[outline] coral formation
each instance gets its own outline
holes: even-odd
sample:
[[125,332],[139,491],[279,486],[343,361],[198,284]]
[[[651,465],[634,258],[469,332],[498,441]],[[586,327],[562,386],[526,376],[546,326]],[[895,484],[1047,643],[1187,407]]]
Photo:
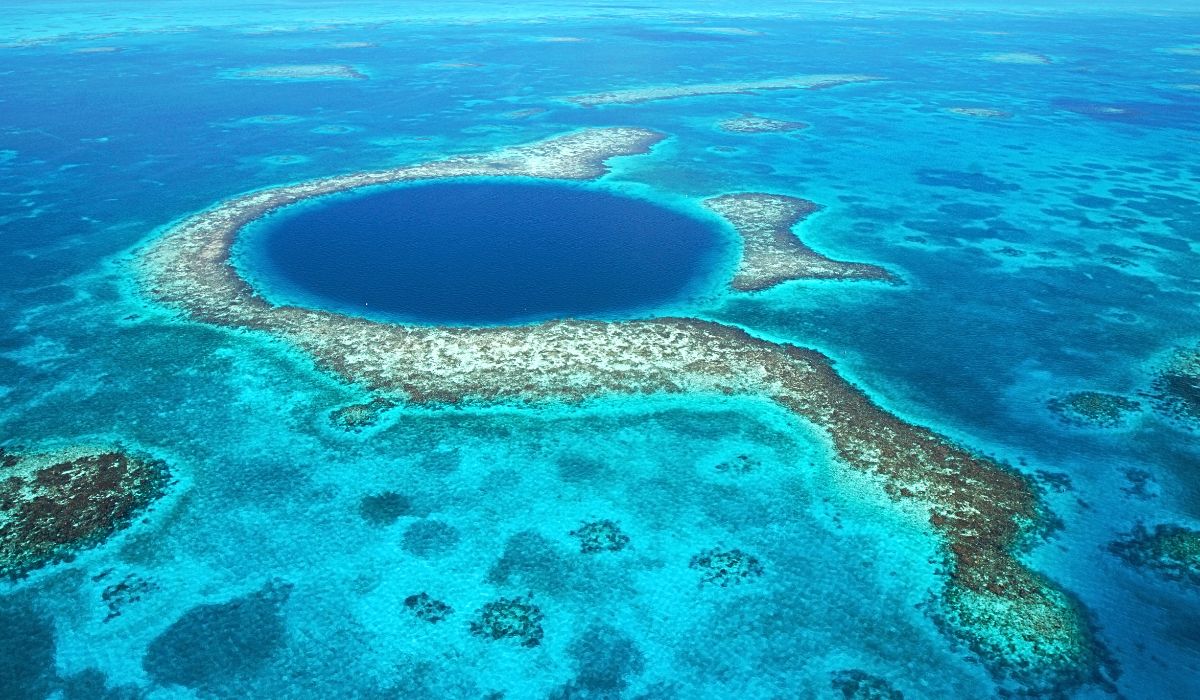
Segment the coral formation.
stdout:
[[720,122],[718,126],[723,130],[734,133],[785,133],[807,129],[810,125],[804,122],[780,120],[748,114],[744,114],[736,118],[727,119]]
[[715,584],[721,587],[727,587],[732,584],[738,584],[763,575],[764,569],[758,558],[737,548],[725,551],[714,549],[705,550],[691,559],[689,567],[701,571],[701,584]]
[[539,607],[534,605],[531,598],[518,596],[510,599],[504,597],[486,604],[477,612],[477,619],[470,623],[470,631],[474,635],[493,640],[512,639],[519,641],[522,647],[538,647],[543,637],[543,629],[541,625],[544,616]]
[[130,455],[118,449],[91,449],[76,447],[43,454],[25,454],[0,450],[0,578],[17,578],[47,564],[68,559],[77,552],[99,544],[116,532],[126,527],[153,502],[162,496],[171,476],[164,462],[146,457]]
[[433,598],[426,591],[405,597],[404,605],[411,613],[419,619],[432,624],[440,622],[448,618],[453,613],[453,609],[448,604]]
[[831,682],[832,688],[840,693],[844,700],[903,700],[904,695],[893,687],[887,680],[858,669],[848,669],[835,672]]
[[950,107],[946,111],[955,115],[992,119],[1004,119],[1012,117],[1012,113],[1007,111],[993,108],[969,107]]
[[297,65],[280,65],[237,71],[233,76],[237,78],[252,79],[325,80],[362,80],[368,77],[350,65],[334,64],[299,64]]
[[851,74],[831,74],[827,75],[810,75],[754,81],[650,87],[577,95],[563,98],[567,101],[583,106],[595,106],[611,104],[632,104],[657,100],[710,95],[741,94],[767,90],[804,89],[822,89],[847,84],[881,80],[875,76]]
[[622,532],[616,522],[607,519],[584,523],[579,529],[570,532],[571,536],[580,540],[580,552],[588,555],[607,551],[612,552],[620,551],[626,547],[630,538]]
[[364,429],[376,425],[383,413],[395,406],[395,402],[385,398],[376,398],[366,403],[353,404],[342,407],[331,412],[329,417],[332,424],[349,432],[360,432]]
[[1150,530],[1140,523],[1123,538],[1109,545],[1109,550],[1133,566],[1150,571],[1166,579],[1183,583],[1195,587],[1200,587],[1200,530],[1172,524],[1160,524]]
[[714,467],[716,471],[727,474],[742,475],[750,473],[756,470],[761,466],[759,462],[748,455],[744,454],[740,454],[730,459],[724,460],[718,463]]
[[[840,467],[873,475],[888,498],[929,512],[929,524],[945,545],[947,585],[942,594],[949,631],[971,641],[996,673],[1019,675],[1023,682],[1048,685],[1095,680],[1103,666],[1089,624],[1080,607],[1056,586],[1027,567],[1016,555],[1043,515],[1030,480],[880,408],[861,389],[841,378],[828,358],[816,351],[758,338],[740,328],[688,317],[619,322],[564,320],[517,327],[436,327],[389,324],[312,309],[273,306],[255,293],[229,262],[230,248],[242,226],[288,204],[357,187],[432,178],[496,175],[588,180],[603,175],[610,157],[644,152],[664,137],[652,131],[626,127],[589,130],[484,155],[464,156],[383,171],[358,173],[263,190],[230,199],[174,224],[139,253],[142,281],[149,296],[203,323],[268,333],[308,353],[323,369],[410,405],[498,404],[539,405],[609,394],[649,395],[691,393],[764,397],[824,433]],[[984,191],[1009,191],[1013,186],[976,173],[946,173],[935,183]]]
[[[119,581],[108,585],[102,590],[101,599],[108,610],[103,622],[108,622],[122,615],[126,607],[130,604],[140,601],[142,597],[158,590],[158,585],[135,573],[130,573]],[[110,574],[112,570],[108,570],[98,576],[93,580],[102,580]]]
[[1130,416],[1142,410],[1140,402],[1122,396],[1100,392],[1084,391],[1068,394],[1048,400],[1047,407],[1063,422],[1071,426],[1113,428],[1121,426]]
[[1155,408],[1160,414],[1187,423],[1200,423],[1200,347],[1176,350],[1171,357],[1159,370],[1152,384],[1150,398]]
[[820,255],[802,243],[792,232],[792,228],[812,214],[820,210],[820,206],[807,200],[781,195],[754,193],[739,193],[710,198],[704,202],[705,206],[727,219],[739,233],[743,242],[742,256],[731,286],[739,291],[759,291],[789,280],[804,279],[863,279],[896,282],[894,277],[884,269],[873,265],[836,261]]

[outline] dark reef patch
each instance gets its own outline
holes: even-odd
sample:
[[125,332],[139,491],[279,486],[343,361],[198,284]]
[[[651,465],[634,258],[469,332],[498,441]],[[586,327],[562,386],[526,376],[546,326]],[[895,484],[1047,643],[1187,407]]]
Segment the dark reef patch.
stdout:
[[701,584],[715,584],[722,587],[739,584],[763,575],[764,569],[758,558],[739,549],[726,550],[711,549],[700,553],[692,558],[689,567],[701,571]]
[[393,524],[400,518],[412,512],[411,500],[405,495],[390,491],[386,491],[381,493],[364,496],[359,503],[359,513],[363,520],[372,526],[381,527]]
[[518,596],[513,598],[502,598],[485,604],[477,613],[476,619],[470,623],[470,631],[473,635],[493,640],[514,639],[526,648],[539,646],[543,637],[543,629],[541,625],[544,616],[539,607],[534,605],[531,598]]
[[966,190],[988,194],[1002,194],[1020,190],[1020,186],[982,173],[935,169],[923,169],[916,172],[918,183],[928,186],[947,187]]
[[421,520],[414,523],[407,528],[402,539],[402,546],[405,551],[416,556],[427,559],[441,556],[448,553],[458,546],[460,539],[459,531],[453,526],[440,520]]
[[719,473],[733,475],[743,475],[751,473],[758,470],[762,465],[759,461],[746,454],[739,454],[732,458],[723,460],[715,465],[714,469]]
[[1122,539],[1109,544],[1109,550],[1134,567],[1152,572],[1163,578],[1200,588],[1200,530],[1172,524],[1160,524],[1150,530],[1140,523]]
[[594,554],[602,552],[617,552],[625,548],[629,542],[629,537],[622,532],[616,522],[606,519],[584,523],[576,530],[570,532],[570,536],[579,539],[581,554]]
[[1158,372],[1152,384],[1150,397],[1155,409],[1162,415],[1193,425],[1200,423],[1200,347],[1177,350]]
[[426,591],[421,593],[408,596],[404,601],[405,608],[420,620],[433,624],[443,621],[453,613],[452,607],[442,601],[432,598]]
[[0,578],[15,579],[49,563],[68,560],[77,552],[99,544],[116,532],[126,527],[152,503],[162,496],[170,480],[170,473],[164,462],[118,451],[87,451],[73,449],[51,454],[24,454],[0,450]]
[[273,581],[257,591],[224,603],[201,605],[188,611],[151,642],[142,661],[143,668],[159,684],[174,684],[211,691],[229,681],[241,680],[251,676],[265,665],[285,643],[286,625],[281,609],[291,592],[292,584]]
[[56,678],[55,657],[56,643],[54,626],[50,619],[42,615],[23,597],[0,598],[0,698],[44,698],[51,692]]
[[575,666],[576,676],[572,681],[551,695],[552,700],[618,698],[628,686],[630,681],[641,675],[645,668],[645,656],[633,641],[619,629],[608,625],[596,624],[589,627],[573,640],[567,651]]
[[844,700],[903,700],[904,696],[901,692],[892,687],[887,680],[858,669],[849,669],[835,672],[831,684],[834,690],[839,692]]
[[1091,427],[1114,428],[1119,427],[1127,421],[1129,417],[1141,411],[1141,402],[1118,395],[1091,391],[1082,391],[1068,394],[1050,399],[1047,403],[1047,408],[1065,424],[1078,427]]
[[396,406],[395,402],[384,398],[378,398],[366,403],[348,405],[334,410],[329,414],[330,421],[334,426],[349,432],[360,432],[364,429],[376,425],[384,412]]
[[487,578],[490,583],[497,585],[516,585],[552,594],[558,593],[568,588],[572,563],[558,551],[555,544],[536,531],[526,530],[514,534],[506,541],[503,553],[490,569]]
[[[127,606],[140,601],[145,596],[158,590],[160,586],[134,573],[130,573],[120,580],[106,586],[101,593],[101,601],[108,610],[103,622],[108,622],[122,615]],[[110,572],[106,572],[97,579],[102,580]]]

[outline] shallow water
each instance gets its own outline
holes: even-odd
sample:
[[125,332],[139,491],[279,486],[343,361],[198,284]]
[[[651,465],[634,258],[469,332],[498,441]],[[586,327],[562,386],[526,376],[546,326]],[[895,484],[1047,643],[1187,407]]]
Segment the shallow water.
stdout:
[[[1108,548],[1139,524],[1200,525],[1198,424],[1153,410],[1154,381],[1173,351],[1200,341],[1200,124],[1200,16],[1139,7],[920,9],[892,4],[790,8],[762,5],[521,6],[510,16],[478,3],[401,14],[392,4],[241,6],[141,3],[0,7],[0,447],[109,441],[148,451],[170,462],[178,482],[146,518],[75,559],[0,585],[0,698],[377,697],[845,697],[837,679],[856,669],[884,679],[906,698],[995,697],[1000,688],[974,653],[939,630],[928,603],[944,580],[926,518],[897,510],[874,482],[848,477],[812,428],[766,403],[713,397],[612,397],[542,410],[385,408],[371,425],[347,431],[330,416],[373,396],[326,373],[298,350],[259,334],[195,324],[149,301],[132,281],[132,252],[172,221],[254,188],[510,146],[588,126],[641,125],[670,135],[650,155],[618,159],[596,188],[685,212],[703,198],[738,190],[791,194],[826,206],[797,229],[805,243],[834,258],[882,264],[905,285],[793,282],[754,296],[713,292],[698,250],[651,312],[701,315],[824,352],[887,410],[1005,461],[1037,482],[1054,525],[1023,557],[1079,599],[1120,672],[1115,688],[1130,699],[1200,696],[1200,594],[1194,584],[1127,563]],[[875,73],[886,80],[826,90],[732,94],[584,109],[557,99],[584,92],[831,72]],[[539,647],[472,635],[470,624],[489,601],[530,595],[544,615]],[[1047,405],[1075,391],[1106,392],[1139,401],[1142,409],[1114,427],[1073,426]],[[735,587],[706,585],[692,558],[717,548],[752,553],[763,574]],[[266,65],[348,64],[367,78],[340,80],[230,79]],[[811,125],[794,133],[730,134],[719,123],[746,113]],[[608,519],[629,539],[623,550],[584,553],[575,531]],[[404,603],[424,591],[454,609],[445,620],[429,624]],[[641,313],[652,300],[642,289],[613,315]],[[999,109],[1004,118],[967,117],[952,108]],[[112,607],[112,585],[138,589]],[[1069,696],[1110,697],[1091,685]]]

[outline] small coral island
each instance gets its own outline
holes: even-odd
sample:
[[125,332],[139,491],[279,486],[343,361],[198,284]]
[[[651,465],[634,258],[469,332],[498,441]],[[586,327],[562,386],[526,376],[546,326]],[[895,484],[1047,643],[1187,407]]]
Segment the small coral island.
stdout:
[[48,564],[70,559],[79,551],[98,545],[133,522],[145,509],[162,495],[171,478],[169,470],[163,462],[113,449],[88,449],[79,447],[37,454],[0,450],[0,578],[16,579]]
[[804,122],[780,120],[748,114],[744,114],[738,117],[724,120],[719,123],[719,127],[723,130],[734,133],[756,134],[761,133],[784,133],[804,130],[810,126]]
[[[936,614],[949,633],[966,641],[997,678],[1030,693],[1104,681],[1108,669],[1084,611],[1071,595],[1026,565],[1019,555],[1045,517],[1030,479],[927,429],[907,422],[876,405],[864,391],[841,377],[829,358],[813,350],[755,337],[741,328],[694,318],[660,318],[623,322],[568,320],[505,327],[413,326],[267,302],[230,263],[231,246],[244,226],[284,206],[357,187],[442,178],[490,176],[592,180],[605,174],[609,158],[646,153],[665,136],[645,129],[623,127],[589,129],[517,147],[385,170],[362,172],[260,190],[224,201],[174,224],[137,254],[141,282],[148,296],[202,323],[269,334],[309,354],[321,368],[407,406],[496,405],[535,406],[608,395],[700,394],[765,398],[824,434],[840,468],[869,475],[889,498],[910,512],[927,513],[927,526],[942,542],[944,585],[936,594]],[[772,195],[733,196],[712,201],[748,241],[746,259],[776,260],[780,238],[812,206]],[[471,627],[476,634],[493,639],[515,637],[528,647],[541,643],[540,609],[521,598],[487,604]],[[878,268],[838,269],[837,264],[808,259],[804,266],[833,265],[832,277],[886,277]],[[742,277],[752,289],[786,277],[771,264]],[[609,95],[592,103],[638,101],[629,95]],[[722,86],[719,92],[766,88],[761,84]],[[808,86],[846,81],[823,78]]]

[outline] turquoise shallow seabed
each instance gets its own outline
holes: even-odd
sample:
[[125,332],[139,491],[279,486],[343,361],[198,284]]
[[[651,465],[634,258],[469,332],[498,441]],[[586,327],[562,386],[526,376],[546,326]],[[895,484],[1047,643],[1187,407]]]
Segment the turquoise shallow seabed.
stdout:
[[[255,188],[505,147],[592,126],[644,126],[669,136],[649,154],[614,160],[597,187],[678,207],[729,191],[792,194],[825,206],[796,229],[811,247],[834,258],[883,265],[905,283],[790,282],[761,293],[680,298],[659,310],[733,323],[763,337],[819,349],[888,411],[1006,462],[1037,481],[1055,526],[1023,556],[1082,602],[1119,674],[1113,686],[1066,689],[1067,697],[1191,698],[1200,695],[1200,590],[1117,558],[1108,547],[1140,523],[1200,524],[1200,425],[1152,411],[1154,375],[1174,350],[1200,341],[1200,15],[1130,4],[1082,10],[978,4],[950,10],[889,3],[833,5],[525,5],[506,16],[488,4],[441,6],[278,4],[254,9],[184,3],[64,4],[0,7],[0,448],[110,442],[149,452],[171,464],[177,481],[144,518],[78,558],[0,584],[0,697],[845,698],[854,669],[881,679],[906,698],[995,697],[1003,690],[980,658],[937,626],[929,602],[942,585],[940,552],[923,514],[898,509],[872,480],[841,470],[823,436],[769,403],[728,397],[608,397],[540,409],[388,407],[373,425],[346,431],[330,414],[373,397],[315,368],[311,358],[268,336],[191,323],[147,300],[133,279],[133,251],[178,218]],[[783,90],[581,108],[560,97],[636,87],[761,80],[814,73],[866,73],[884,80],[823,90]],[[474,636],[469,625],[490,601],[527,596],[542,612],[538,646]],[[1048,404],[1075,391],[1101,391],[1139,400],[1140,410],[1114,428],[1070,424]],[[710,551],[743,551],[758,563],[746,580],[721,587],[692,561]],[[229,79],[267,66],[345,64],[359,79]],[[610,520],[627,539],[618,551],[582,552],[581,526]],[[809,124],[789,133],[731,133],[720,122],[746,114]],[[439,623],[422,621],[404,601],[422,592],[451,606]],[[123,581],[137,593],[104,596]]]

